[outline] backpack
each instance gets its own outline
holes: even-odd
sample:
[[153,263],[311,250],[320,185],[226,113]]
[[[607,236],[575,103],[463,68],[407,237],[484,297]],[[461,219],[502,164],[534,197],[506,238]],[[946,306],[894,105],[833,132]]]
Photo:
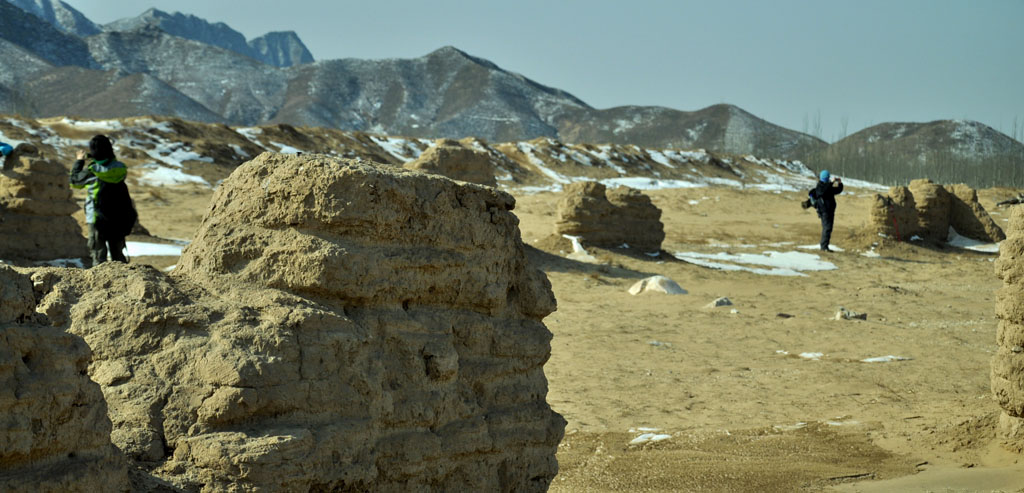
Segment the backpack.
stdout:
[[122,238],[130,234],[139,217],[124,182],[104,185],[96,195],[96,218],[95,225],[99,231],[108,237],[118,237]]
[[816,189],[811,189],[808,193],[808,200],[809,206],[814,208],[819,215],[821,214],[825,207],[825,204],[823,199],[817,196]]

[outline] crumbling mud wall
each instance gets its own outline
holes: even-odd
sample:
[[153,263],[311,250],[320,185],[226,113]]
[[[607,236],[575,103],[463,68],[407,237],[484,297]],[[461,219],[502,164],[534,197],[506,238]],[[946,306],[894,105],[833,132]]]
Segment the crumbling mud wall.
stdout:
[[913,196],[908,188],[900,186],[891,188],[888,197],[875,193],[874,202],[870,210],[870,221],[876,231],[891,237],[905,240],[917,233],[919,229],[916,204]]
[[559,204],[555,226],[555,233],[581,237],[582,244],[610,248],[615,248],[624,244],[650,252],[659,251],[665,236],[664,227],[660,220],[661,210],[654,206],[649,197],[634,189],[622,186],[609,190],[599,182],[577,182],[565,186],[563,198]]
[[912,180],[909,186],[910,193],[914,196],[919,228],[917,234],[927,240],[936,241],[942,241],[947,238],[950,224],[951,198],[945,188],[926,179]]
[[991,217],[980,203],[978,199],[976,190],[964,184],[956,184],[944,186],[951,197],[950,223],[958,233],[966,237],[983,241],[998,242],[1003,240],[1007,237],[1004,232]]
[[996,316],[999,320],[997,335],[998,349],[991,362],[991,384],[993,395],[1003,411],[1000,421],[1002,436],[1009,448],[1024,453],[1024,207],[1014,207],[1007,231],[1008,237],[1000,246],[1000,254],[995,264],[996,275],[1004,282],[997,294]]
[[439,139],[415,160],[405,164],[403,168],[441,175],[454,179],[496,187],[496,173],[506,174],[519,166],[503,154],[489,149],[483,142],[473,138],[467,138],[460,141],[448,139]]
[[566,422],[546,404],[547,385],[542,366],[550,356],[550,333],[541,321],[556,305],[545,275],[527,266],[510,195],[493,189],[399,169],[325,157],[264,154],[236,170],[217,190],[210,210],[171,278],[149,267],[107,263],[91,270],[49,269],[38,273],[36,282],[45,294],[39,310],[88,342],[95,354],[89,375],[102,386],[114,425],[113,442],[154,474],[181,487],[217,491],[419,491],[545,491],[557,471],[555,453]]
[[906,241],[915,235],[930,241],[939,242],[947,240],[950,226],[962,236],[985,242],[998,242],[1005,239],[1005,234],[990,216],[978,200],[976,191],[966,185],[960,184],[942,186],[925,179],[912,180],[909,187],[892,187],[887,197],[877,194],[869,214],[869,229]]
[[0,491],[11,492],[128,491],[127,462],[110,441],[111,425],[100,388],[86,374],[90,356],[89,348],[81,338],[45,324],[45,317],[35,313],[35,297],[29,277],[0,264],[0,424]]
[[32,146],[21,144],[6,159],[0,172],[0,259],[37,261],[88,257],[87,243],[79,225],[71,216],[78,208],[71,194],[67,171],[62,165],[45,159]]

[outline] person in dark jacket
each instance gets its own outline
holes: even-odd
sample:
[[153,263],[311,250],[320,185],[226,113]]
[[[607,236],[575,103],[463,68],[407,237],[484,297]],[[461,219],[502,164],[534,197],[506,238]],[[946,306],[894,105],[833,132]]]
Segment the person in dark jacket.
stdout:
[[819,247],[823,251],[831,251],[829,247],[830,239],[833,229],[836,205],[835,195],[842,193],[843,189],[843,184],[839,177],[831,176],[828,170],[822,170],[819,176],[819,180],[815,188],[809,192],[809,196],[816,209],[818,215],[821,221],[822,229]]
[[80,150],[71,171],[70,182],[73,188],[85,188],[87,192],[85,207],[85,216],[90,228],[88,242],[94,266],[106,261],[109,250],[111,260],[128,263],[124,255],[125,238],[130,231],[137,218],[125,181],[127,173],[126,166],[115,158],[111,142],[105,135],[96,135],[89,141],[89,153]]

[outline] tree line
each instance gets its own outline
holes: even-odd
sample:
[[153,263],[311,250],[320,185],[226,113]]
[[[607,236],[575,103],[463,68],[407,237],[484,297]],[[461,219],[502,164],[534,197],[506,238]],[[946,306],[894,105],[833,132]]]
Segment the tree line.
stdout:
[[921,151],[887,143],[865,143],[853,145],[833,145],[809,156],[805,162],[815,169],[829,169],[832,173],[891,186],[905,185],[914,179],[927,178],[942,184],[965,183],[975,188],[1003,187],[1024,188],[1024,150],[983,159],[962,156],[950,151]]

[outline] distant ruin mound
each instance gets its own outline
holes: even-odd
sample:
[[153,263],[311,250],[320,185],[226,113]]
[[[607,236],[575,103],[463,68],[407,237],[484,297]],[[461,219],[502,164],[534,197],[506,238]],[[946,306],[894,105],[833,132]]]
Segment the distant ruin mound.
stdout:
[[637,190],[623,186],[609,190],[599,182],[577,182],[565,186],[563,198],[559,204],[555,226],[556,234],[580,237],[583,244],[608,248],[616,248],[625,244],[646,252],[659,252],[665,236],[663,225],[660,220],[661,210],[652,204],[650,198]]
[[265,153],[238,168],[218,189],[206,217],[171,278],[147,266],[106,263],[88,271],[49,269],[35,280],[44,295],[38,310],[87,341],[95,354],[89,373],[103,388],[114,426],[112,440],[127,454],[176,486],[214,491],[261,489],[276,491],[395,490],[544,491],[558,470],[555,453],[566,422],[547,405],[543,365],[549,359],[551,334],[540,320],[556,308],[545,274],[527,266],[510,195],[488,188],[359,161]]
[[492,187],[497,185],[495,177],[496,173],[509,173],[508,169],[515,164],[501,153],[489,150],[485,143],[473,138],[467,138],[460,141],[445,139],[439,139],[416,159],[404,165],[404,168],[442,175],[453,179],[486,185]]
[[869,229],[905,241],[915,236],[934,242],[944,241],[949,237],[951,227],[960,235],[983,242],[999,242],[1007,237],[979,202],[976,191],[966,185],[960,184],[943,186],[926,179],[912,180],[909,187],[892,187],[886,197],[876,193],[870,213]]
[[1008,237],[1000,246],[1000,254],[995,263],[995,272],[1003,282],[1003,286],[997,293],[996,315],[999,320],[997,335],[998,348],[991,361],[991,386],[993,395],[1003,412],[1000,418],[1000,426],[1002,437],[1009,448],[1018,452],[1024,452],[1024,207],[1014,207],[1008,228]]
[[110,441],[111,424],[99,385],[91,381],[86,373],[90,359],[90,349],[81,338],[46,324],[46,317],[37,314],[33,284],[28,275],[20,274],[8,266],[0,265],[0,389],[0,413],[4,423],[0,430],[0,491],[12,492],[65,491],[127,491],[127,462]]
[[70,190],[67,170],[58,163],[45,159],[34,146],[22,144],[4,159],[0,176],[0,239],[0,259],[15,261],[39,261],[59,259],[76,259],[89,257],[86,242],[80,227],[71,214],[78,209]]

